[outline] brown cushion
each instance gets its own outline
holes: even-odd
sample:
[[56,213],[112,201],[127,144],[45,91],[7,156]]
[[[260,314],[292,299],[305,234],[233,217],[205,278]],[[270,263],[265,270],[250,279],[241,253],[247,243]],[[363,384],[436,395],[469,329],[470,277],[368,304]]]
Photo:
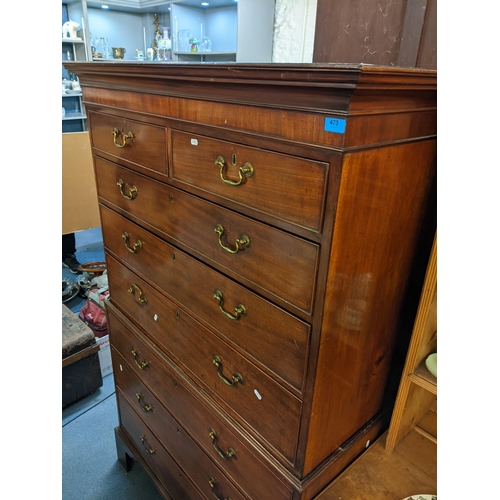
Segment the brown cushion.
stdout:
[[95,336],[91,329],[82,321],[66,306],[62,303],[62,359],[63,359],[84,349],[96,343]]

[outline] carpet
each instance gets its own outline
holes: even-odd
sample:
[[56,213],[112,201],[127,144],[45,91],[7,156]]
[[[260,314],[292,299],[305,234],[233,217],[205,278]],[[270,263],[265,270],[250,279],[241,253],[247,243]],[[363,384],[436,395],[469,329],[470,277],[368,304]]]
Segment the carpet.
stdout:
[[[149,477],[138,463],[134,462],[132,469],[128,474],[117,459],[114,430],[118,423],[118,417],[113,374],[103,377],[103,386],[90,395],[66,408],[62,412],[62,500],[161,500],[161,496]],[[104,260],[104,253],[101,228],[96,228],[76,233],[77,259],[82,263],[100,261]],[[77,315],[86,298],[76,296],[65,304]],[[73,281],[78,277],[63,267],[62,271],[63,277]]]
[[[151,480],[142,468],[139,463],[135,462],[130,472],[126,473],[117,458],[114,433],[114,429],[118,424],[118,417],[115,394],[111,393],[101,399],[101,395],[96,396],[101,400],[96,404],[92,404],[92,396],[85,398],[90,407],[80,407],[73,418],[68,420],[62,429],[62,500],[158,500],[162,498]],[[107,376],[105,380],[113,377]]]

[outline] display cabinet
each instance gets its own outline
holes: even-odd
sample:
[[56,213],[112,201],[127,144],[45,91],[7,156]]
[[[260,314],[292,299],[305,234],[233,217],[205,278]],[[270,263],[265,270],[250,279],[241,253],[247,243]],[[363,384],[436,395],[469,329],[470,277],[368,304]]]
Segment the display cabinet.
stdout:
[[[200,7],[200,2],[185,1],[171,4],[171,28],[173,44],[173,60],[202,62],[219,61],[258,62],[271,62],[273,41],[275,0],[241,0],[236,3],[232,0],[218,2],[214,7],[210,6],[206,8]],[[210,52],[199,51],[193,52],[189,50],[189,39],[193,38],[202,43],[206,36],[210,40],[211,48]],[[188,30],[189,36],[182,38]]]
[[[72,87],[72,82],[78,82],[78,78],[67,70],[64,66],[64,62],[75,61],[88,61],[89,57],[84,29],[85,23],[82,17],[79,22],[79,28],[77,32],[78,38],[62,38],[62,61],[63,65],[62,72],[62,83],[63,87],[62,96],[62,133],[87,131],[87,119],[84,105],[82,101],[82,95],[81,90],[78,85],[75,91]],[[65,16],[63,15],[63,23],[65,22]],[[67,14],[66,18],[70,19],[69,14]]]
[[[272,62],[275,4],[275,0],[214,0],[207,6],[202,6],[200,1],[187,0],[148,2],[141,0],[132,0],[125,5],[122,1],[107,1],[108,9],[104,10],[92,2],[88,6],[86,0],[68,0],[69,11],[80,12],[88,29],[86,35],[89,41],[91,35],[99,39],[103,37],[108,39],[110,51],[112,46],[126,48],[124,60],[135,60],[137,55],[136,50],[143,51],[146,61],[146,50],[154,45],[155,30],[154,13],[160,21],[159,30],[167,26],[172,44],[172,60],[191,62]],[[191,52],[189,47],[180,47],[178,41],[178,33],[183,30],[191,32],[188,38],[194,38],[201,43],[206,36],[211,40],[211,52]],[[89,44],[86,42],[87,52],[91,52]],[[80,57],[73,60],[85,60]]]

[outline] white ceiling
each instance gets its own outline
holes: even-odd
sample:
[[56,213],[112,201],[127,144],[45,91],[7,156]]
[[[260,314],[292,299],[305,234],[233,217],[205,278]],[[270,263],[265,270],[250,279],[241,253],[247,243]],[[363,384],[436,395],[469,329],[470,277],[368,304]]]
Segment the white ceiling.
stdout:
[[[180,5],[193,7],[204,8],[201,4],[202,0],[108,0],[110,1],[102,0],[103,1],[87,0],[87,7],[100,8],[103,3],[109,6],[111,10],[126,12],[139,12],[144,13],[149,12],[153,12],[159,7],[164,7],[172,3],[176,3]],[[203,0],[209,3],[209,8],[235,5],[235,0]],[[75,3],[81,0],[66,0],[66,3]]]

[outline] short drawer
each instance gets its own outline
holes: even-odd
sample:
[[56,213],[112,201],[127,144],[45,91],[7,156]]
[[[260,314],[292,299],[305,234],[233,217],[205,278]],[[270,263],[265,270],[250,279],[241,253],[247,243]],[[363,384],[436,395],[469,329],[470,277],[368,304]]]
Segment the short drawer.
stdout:
[[184,473],[178,466],[154,434],[141,420],[125,400],[122,394],[117,390],[117,398],[120,415],[121,425],[129,436],[144,459],[161,482],[174,499],[197,500],[201,500],[204,498],[196,489]]
[[[268,493],[273,500],[290,500],[292,496],[292,489],[284,484],[261,460],[262,454],[253,450],[239,434],[233,430],[194,395],[192,388],[188,389],[180,379],[172,373],[148,347],[150,341],[131,332],[133,328],[126,319],[119,319],[112,305],[108,305],[108,314],[110,325],[110,335],[113,352],[113,368],[117,384],[134,402],[139,412],[139,406],[156,405],[155,400],[160,402],[186,430],[197,444],[222,468],[228,473],[249,497],[257,499],[265,498]],[[233,459],[224,455],[231,449],[234,453]],[[137,399],[136,393],[142,394],[141,401]],[[260,481],[254,481],[257,476]]]
[[162,173],[167,175],[167,158],[166,131],[164,127],[148,124],[137,121],[106,114],[89,111],[88,115],[90,120],[92,144],[94,150],[100,150],[123,160],[127,160],[132,168],[136,165]]
[[[168,296],[185,307],[196,317],[212,328],[221,336],[245,351],[255,361],[273,372],[298,392],[302,392],[305,374],[310,329],[310,325],[302,321],[183,252],[109,209],[101,206],[101,216],[105,248],[123,261],[138,274],[156,285]],[[135,246],[135,253],[130,252],[123,242],[126,233],[129,247]],[[112,287],[114,276],[110,274],[109,280]]]
[[[213,261],[225,268],[229,274],[264,289],[311,315],[319,254],[319,246],[243,216],[236,213],[100,158],[94,157],[99,197],[139,218],[202,255],[208,262]],[[122,192],[119,185],[121,179],[127,190],[132,189],[138,194],[133,198]]]
[[[291,462],[293,462],[299,427],[301,410],[301,401],[287,391],[274,380],[250,363],[242,356],[165,297],[109,255],[107,260],[110,279],[110,293],[113,301],[142,327],[149,337],[172,358],[176,361],[217,400],[222,401],[230,413],[236,414]],[[128,290],[136,292],[133,296]],[[279,419],[274,417],[280,415]]]
[[259,149],[189,133],[172,130],[172,178],[189,185],[196,187],[224,198],[291,223],[319,232],[322,227],[328,170],[328,164],[294,156]]

